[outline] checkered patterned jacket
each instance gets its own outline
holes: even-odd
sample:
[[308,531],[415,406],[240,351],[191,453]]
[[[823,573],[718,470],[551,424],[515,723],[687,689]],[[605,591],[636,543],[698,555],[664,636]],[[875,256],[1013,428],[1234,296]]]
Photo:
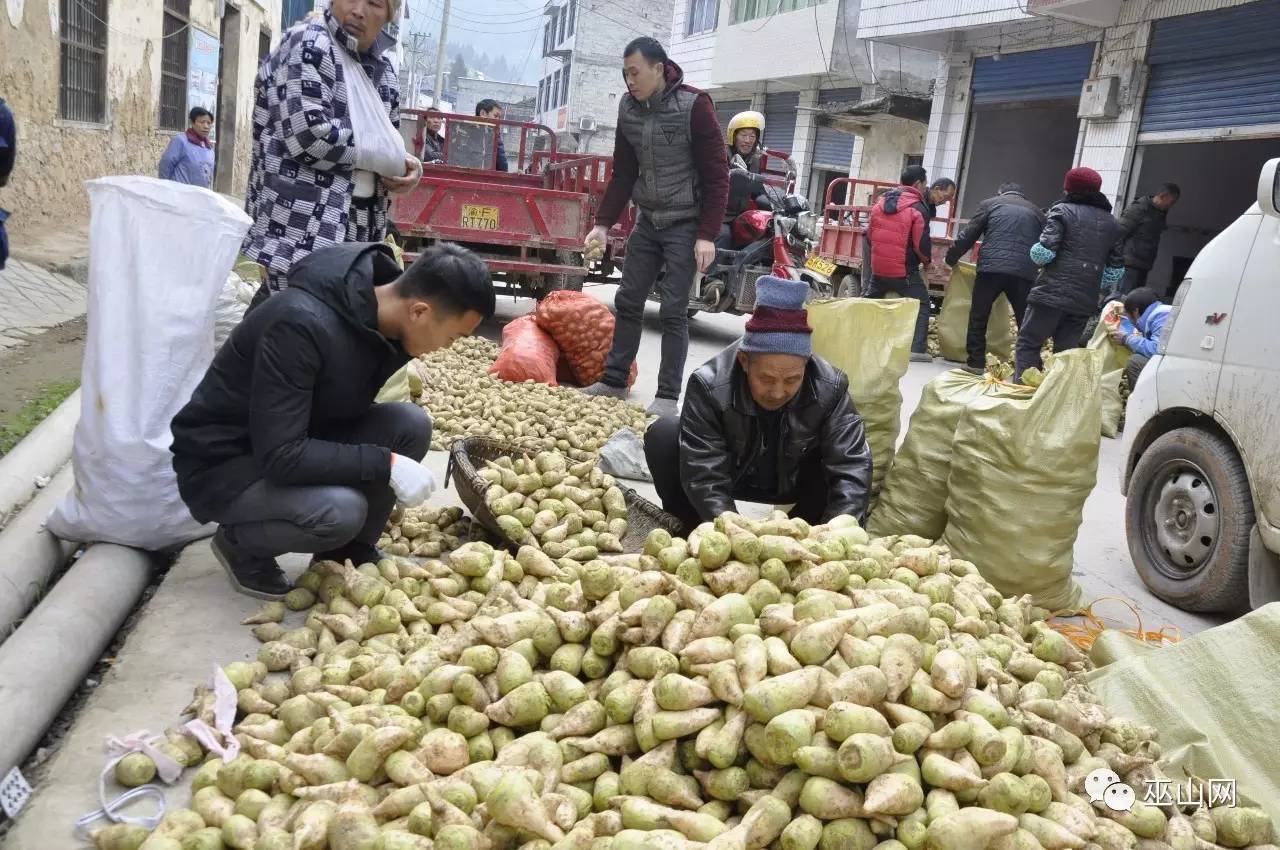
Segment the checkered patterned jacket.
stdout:
[[[385,236],[388,194],[379,181],[374,198],[352,199],[353,177],[356,152],[348,119],[348,94],[342,66],[334,51],[345,49],[357,54],[356,42],[326,10],[322,20],[305,20],[291,28],[259,69],[255,85],[254,146],[245,209],[254,222],[243,245],[243,252],[266,268],[272,290],[285,286],[285,273],[296,262],[318,248],[347,241],[379,241]],[[394,41],[383,32],[372,50],[358,58],[375,85],[394,125],[399,126],[399,84],[387,52]]]

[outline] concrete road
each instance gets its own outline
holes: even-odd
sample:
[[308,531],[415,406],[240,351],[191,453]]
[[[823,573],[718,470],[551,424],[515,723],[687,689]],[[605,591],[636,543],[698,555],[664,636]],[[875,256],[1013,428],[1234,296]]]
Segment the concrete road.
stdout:
[[[259,604],[233,592],[204,540],[187,547],[146,607],[102,683],[87,700],[70,731],[49,761],[32,777],[38,791],[0,844],[7,850],[83,846],[72,839],[71,828],[78,817],[97,808],[97,776],[105,763],[104,738],[144,729],[154,733],[178,724],[178,712],[188,703],[193,686],[209,677],[214,665],[253,657],[258,644],[239,621]],[[1119,442],[1103,439],[1098,485],[1089,499],[1077,546],[1075,575],[1088,599],[1116,595],[1133,601],[1147,630],[1174,625],[1186,636],[1219,622],[1173,609],[1149,595],[1134,574],[1125,545],[1122,498],[1118,489]],[[692,341],[686,374],[742,334],[743,317],[701,316],[692,322]],[[646,405],[655,393],[659,335],[656,305],[648,309],[635,398]],[[914,363],[902,384],[904,429],[925,383],[949,367]],[[500,301],[497,320],[481,329],[486,336],[497,338],[502,324],[532,309],[532,301]],[[187,805],[189,772],[169,794],[171,806]],[[1122,627],[1133,628],[1132,614],[1114,603],[1104,610]],[[446,454],[432,451],[426,462],[443,482]],[[292,575],[304,568],[305,559],[293,555],[283,563]],[[446,490],[433,497],[433,504],[457,504],[456,495]],[[612,287],[591,288],[592,294],[611,305]],[[290,614],[285,627],[301,626],[302,614]],[[108,782],[107,793],[113,796],[122,790]]]

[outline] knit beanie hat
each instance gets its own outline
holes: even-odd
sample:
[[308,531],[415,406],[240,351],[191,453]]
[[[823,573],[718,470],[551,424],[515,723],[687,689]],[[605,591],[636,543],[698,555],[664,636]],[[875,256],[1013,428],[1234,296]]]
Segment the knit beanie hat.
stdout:
[[1102,177],[1097,171],[1088,167],[1075,167],[1066,173],[1063,186],[1064,191],[1070,194],[1084,194],[1100,191],[1102,186]]
[[812,354],[811,337],[812,331],[807,322],[805,302],[809,289],[807,283],[771,276],[763,276],[756,281],[756,304],[751,317],[745,325],[746,330],[739,351],[772,354],[789,354],[807,358]]

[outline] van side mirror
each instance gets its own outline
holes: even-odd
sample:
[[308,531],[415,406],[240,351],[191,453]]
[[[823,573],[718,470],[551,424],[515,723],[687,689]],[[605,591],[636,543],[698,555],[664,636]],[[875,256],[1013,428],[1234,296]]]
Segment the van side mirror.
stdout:
[[1261,171],[1257,188],[1257,200],[1262,211],[1267,215],[1280,217],[1280,158],[1267,161]]

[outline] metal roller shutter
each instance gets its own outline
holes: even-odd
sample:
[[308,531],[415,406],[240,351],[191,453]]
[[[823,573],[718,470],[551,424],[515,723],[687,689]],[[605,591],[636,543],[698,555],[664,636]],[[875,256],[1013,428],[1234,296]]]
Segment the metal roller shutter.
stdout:
[[1155,22],[1148,60],[1151,69],[1139,132],[1184,130],[1280,123],[1280,54],[1265,33],[1280,31],[1280,0],[1261,0],[1228,9],[1164,19]]
[[1093,43],[1004,55],[998,60],[994,57],[983,57],[976,60],[973,73],[972,102],[976,105],[1029,101],[1078,99],[1083,81],[1089,76],[1094,50]]
[[733,116],[740,112],[745,111],[750,109],[750,99],[739,100],[715,101],[714,103],[717,116],[722,133],[726,131],[729,122]]
[[[854,134],[830,127],[818,126],[816,133],[813,161],[815,165],[832,166],[842,171],[849,167],[856,138]],[[818,103],[855,102],[860,99],[861,91],[859,87],[843,88],[819,91]]]
[[766,123],[764,137],[764,143],[766,148],[790,152],[794,142],[799,96],[799,92],[781,92],[766,95],[764,113]]

